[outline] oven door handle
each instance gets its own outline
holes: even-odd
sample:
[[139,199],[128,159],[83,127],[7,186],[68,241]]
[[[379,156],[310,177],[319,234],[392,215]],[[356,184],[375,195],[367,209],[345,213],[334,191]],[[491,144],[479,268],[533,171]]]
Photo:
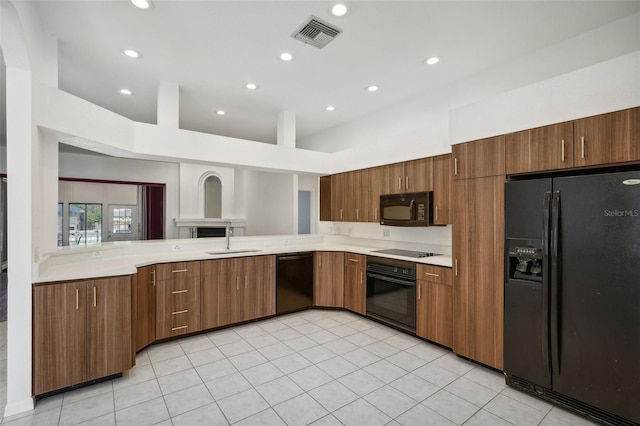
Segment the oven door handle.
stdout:
[[411,287],[415,287],[416,285],[415,281],[408,281],[395,278],[368,272],[366,277],[369,277],[379,279],[385,281],[391,282],[397,284],[406,286]]

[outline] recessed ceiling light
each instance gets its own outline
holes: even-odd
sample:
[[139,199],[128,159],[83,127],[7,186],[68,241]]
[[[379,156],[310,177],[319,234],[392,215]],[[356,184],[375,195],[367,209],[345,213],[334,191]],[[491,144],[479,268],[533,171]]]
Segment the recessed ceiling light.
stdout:
[[122,53],[128,57],[136,59],[141,57],[141,55],[138,51],[131,49],[127,49]]
[[258,88],[258,86],[256,84],[252,83],[247,83],[245,87],[250,90],[254,90]]
[[337,4],[332,7],[331,11],[334,16],[344,16],[347,12],[348,10],[345,4]]
[[223,110],[217,110],[216,113],[217,115],[222,116],[226,115],[226,112]]
[[425,63],[429,65],[433,65],[438,63],[441,60],[439,59],[441,58],[433,56],[435,57],[430,57],[425,60]]
[[147,9],[151,8],[151,2],[148,0],[131,0],[132,4],[141,9]]
[[368,86],[367,89],[370,92],[374,92],[378,91],[379,87],[375,85],[370,85],[372,86]]
[[325,108],[327,112],[328,111],[334,111],[335,109],[335,107],[330,105]]
[[285,52],[281,54],[280,57],[281,60],[287,62],[293,60],[293,56],[291,53]]
[[123,95],[127,95],[128,96],[133,94],[133,93],[130,89],[122,88],[123,89],[119,89],[118,92],[119,93]]

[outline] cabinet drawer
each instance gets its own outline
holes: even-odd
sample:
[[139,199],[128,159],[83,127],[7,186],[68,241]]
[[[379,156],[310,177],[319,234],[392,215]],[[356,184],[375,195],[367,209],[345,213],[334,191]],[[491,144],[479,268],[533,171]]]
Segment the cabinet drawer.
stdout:
[[445,284],[452,285],[452,268],[423,264],[419,264],[417,268],[418,278],[420,280]]
[[196,278],[200,278],[201,261],[194,261],[192,262],[179,262],[162,264],[156,265],[156,280],[162,280],[183,279]]
[[356,254],[350,253],[345,253],[344,257],[345,261],[345,266],[361,266],[366,267],[365,263],[367,258],[363,255]]

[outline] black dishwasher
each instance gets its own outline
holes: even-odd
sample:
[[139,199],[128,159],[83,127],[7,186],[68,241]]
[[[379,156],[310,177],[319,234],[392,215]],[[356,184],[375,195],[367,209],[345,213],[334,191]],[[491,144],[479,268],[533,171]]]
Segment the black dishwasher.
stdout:
[[292,253],[294,254],[278,255],[276,272],[277,276],[276,285],[276,313],[281,314],[306,309],[312,306],[313,302],[313,253]]

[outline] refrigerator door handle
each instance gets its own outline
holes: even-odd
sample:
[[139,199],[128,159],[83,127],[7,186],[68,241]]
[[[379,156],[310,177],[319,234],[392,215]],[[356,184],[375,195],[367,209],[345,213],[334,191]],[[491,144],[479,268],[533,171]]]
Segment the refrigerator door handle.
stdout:
[[560,191],[554,191],[552,197],[550,242],[551,272],[550,276],[551,282],[551,293],[550,298],[551,302],[550,317],[551,352],[552,360],[552,371],[554,375],[560,375],[560,361],[559,346],[560,342],[559,321],[559,314],[558,310],[559,302],[559,282],[558,259],[559,230],[560,204]]
[[550,216],[551,192],[547,191],[544,195],[543,210],[543,232],[542,245],[543,243],[542,258],[543,271],[542,280],[542,319],[542,343],[541,347],[542,351],[542,359],[547,372],[552,372],[550,361],[550,351],[549,347],[550,341],[550,328],[549,324],[550,310],[550,290],[549,275],[548,271],[549,265],[549,250],[550,228]]

